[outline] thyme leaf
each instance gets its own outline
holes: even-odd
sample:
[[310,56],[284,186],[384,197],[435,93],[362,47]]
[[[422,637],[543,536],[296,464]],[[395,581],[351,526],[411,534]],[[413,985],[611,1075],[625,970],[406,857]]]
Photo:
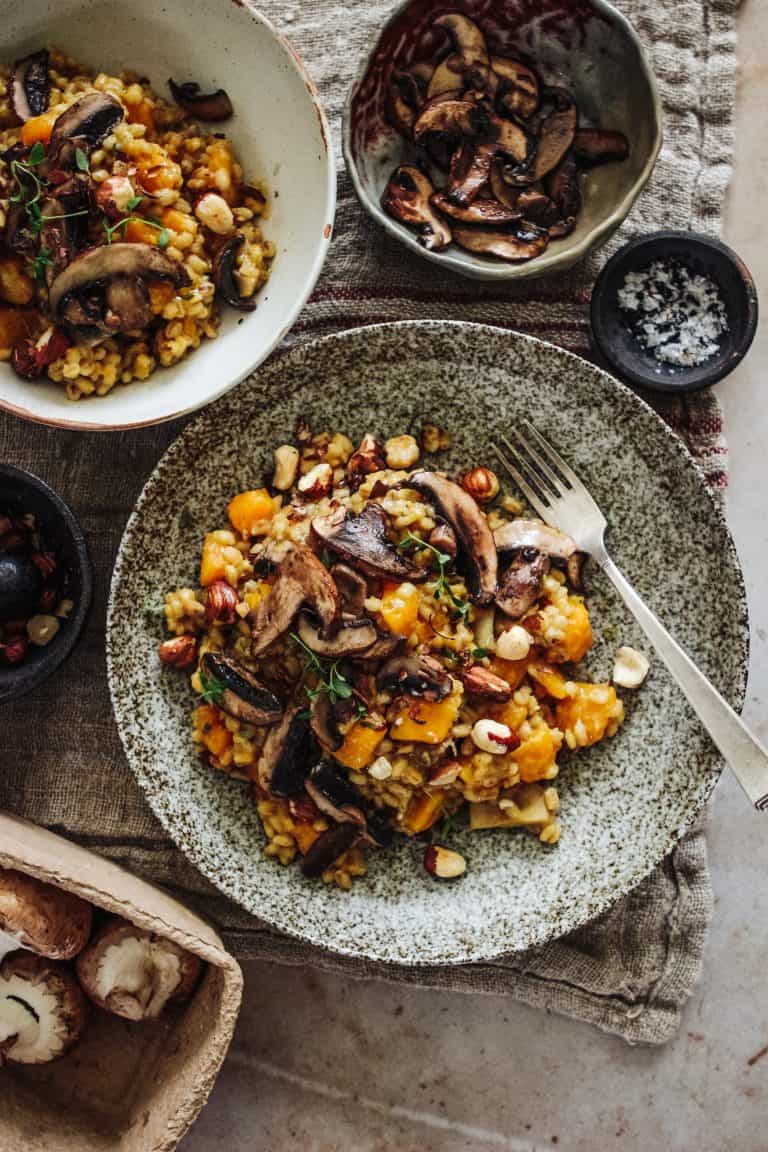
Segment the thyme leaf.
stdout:
[[453,616],[454,622],[467,620],[471,606],[469,602],[455,595],[450,586],[447,570],[453,558],[446,553],[442,552],[426,541],[408,531],[398,545],[400,550],[428,551],[434,559],[437,569],[438,577],[436,586],[433,594],[436,599],[447,600],[453,607]]
[[205,671],[201,669],[200,674],[200,680],[203,690],[201,694],[202,699],[207,703],[212,704],[219,704],[225,691],[225,686],[223,682],[212,676],[208,675]]

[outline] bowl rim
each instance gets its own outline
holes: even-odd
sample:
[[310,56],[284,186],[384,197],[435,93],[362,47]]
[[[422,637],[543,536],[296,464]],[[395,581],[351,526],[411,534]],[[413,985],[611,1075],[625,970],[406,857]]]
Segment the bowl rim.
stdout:
[[56,417],[45,417],[25,407],[10,402],[0,395],[0,409],[27,421],[45,426],[83,432],[118,432],[157,426],[186,416],[214,402],[256,370],[274,351],[294,325],[316,285],[325,262],[333,235],[337,203],[336,157],[330,126],[316,86],[302,58],[292,44],[256,6],[252,0],[235,0],[256,22],[261,24],[283,51],[286,57],[303,82],[318,118],[320,135],[324,149],[326,176],[327,218],[313,262],[308,272],[304,289],[296,298],[284,322],[256,357],[223,383],[219,384],[203,398],[159,417],[108,423]]
[[451,271],[472,279],[499,281],[531,279],[569,268],[605,242],[622,224],[651,177],[663,143],[663,106],[654,71],[638,35],[629,19],[607,0],[588,0],[596,11],[621,29],[637,50],[641,71],[648,85],[651,97],[650,107],[654,131],[654,137],[646,163],[634,183],[611,213],[593,227],[580,241],[567,251],[548,253],[534,260],[517,264],[489,260],[481,266],[466,264],[449,254],[427,250],[406,227],[388,216],[377,202],[371,199],[364,187],[352,148],[352,106],[360,86],[368,72],[371,61],[384,29],[410,5],[411,0],[402,0],[379,30],[362,60],[347,94],[342,112],[342,150],[346,169],[361,205],[385,231],[419,256]]
[[[586,364],[608,380],[611,388],[639,411],[666,443],[670,452],[697,476],[702,494],[724,534],[726,552],[730,560],[738,593],[737,610],[741,660],[729,702],[740,713],[746,696],[749,671],[750,640],[749,609],[744,575],[723,504],[712,488],[701,464],[692,454],[686,443],[643,396],[627,386],[598,364],[592,364],[577,353],[537,337],[485,323],[447,319],[383,321],[314,338],[309,342],[285,350],[267,366],[269,371],[278,372],[295,356],[304,357],[353,337],[390,330],[395,332],[416,329],[439,332],[454,329],[467,329],[515,339],[538,350],[552,348],[571,365]],[[194,840],[177,841],[174,827],[135,766],[132,741],[125,722],[123,707],[116,701],[117,659],[114,643],[117,620],[116,596],[126,562],[125,543],[140,525],[144,505],[161,479],[160,471],[172,464],[201,420],[213,418],[208,411],[186,426],[165,450],[148,477],[125,526],[113,567],[108,597],[106,627],[106,665],[112,711],[128,764],[151,808],[184,857],[211,879],[218,891],[247,912],[259,914],[239,897],[235,887],[228,881],[221,883],[207,872],[206,857]],[[511,947],[507,941],[475,948],[471,956],[412,957],[405,961],[357,943],[331,945],[282,923],[275,926],[289,937],[327,949],[334,954],[379,962],[407,963],[409,969],[439,965],[447,967],[473,962],[491,962],[511,952],[519,954],[529,947],[540,947],[563,935],[557,924],[550,924],[539,933]],[[697,802],[691,807],[684,822],[669,832],[663,851],[650,863],[644,861],[621,891],[600,897],[588,919],[575,920],[565,931],[582,927],[640,884],[693,828],[710,801],[726,765],[718,754],[718,769]]]
[[57,517],[64,523],[74,545],[81,587],[78,603],[68,621],[70,625],[59,643],[55,638],[51,647],[46,649],[47,657],[38,667],[37,671],[19,686],[9,685],[5,692],[0,684],[0,707],[30,692],[50,677],[71,654],[80,637],[92,603],[94,582],[93,568],[85,534],[75,513],[59,494],[44,480],[31,471],[0,461],[0,480],[9,479],[20,487],[32,489],[48,503]]
[[[593,286],[590,304],[590,318],[591,332],[597,349],[611,370],[619,375],[623,381],[665,394],[692,393],[711,386],[730,375],[747,354],[756,334],[759,316],[759,302],[757,289],[753,276],[744,261],[732,248],[717,237],[684,229],[660,229],[629,241],[611,256],[599,273]],[[744,287],[747,304],[747,315],[745,332],[737,350],[730,357],[706,370],[706,365],[696,366],[701,374],[694,380],[686,380],[686,369],[681,370],[679,382],[638,370],[615,354],[605,331],[604,318],[607,308],[606,295],[608,279],[628,256],[644,248],[668,240],[681,240],[693,249],[705,249],[716,253],[735,268]]]

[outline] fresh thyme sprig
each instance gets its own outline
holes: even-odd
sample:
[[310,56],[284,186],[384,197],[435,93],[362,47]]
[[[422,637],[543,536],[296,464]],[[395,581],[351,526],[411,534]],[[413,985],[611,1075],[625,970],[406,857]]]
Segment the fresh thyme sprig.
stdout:
[[[113,242],[112,238],[114,233],[122,229],[123,233],[128,224],[133,221],[141,222],[158,230],[157,244],[159,248],[164,248],[168,245],[170,238],[167,228],[160,222],[151,218],[132,213],[111,225],[104,218],[104,229],[108,245]],[[129,210],[141,201],[142,197],[133,197],[128,203]]]
[[323,694],[327,695],[330,703],[334,704],[354,697],[357,710],[357,719],[367,714],[368,708],[364,700],[340,670],[338,660],[333,661],[323,660],[295,633],[291,632],[288,636],[300,650],[304,664],[305,671],[310,672],[317,676],[319,682],[315,689],[305,685],[305,691],[309,699],[313,701]]
[[219,704],[225,692],[225,686],[223,682],[212,676],[208,675],[205,671],[201,669],[200,674],[200,681],[203,689],[201,695],[202,699],[209,704]]
[[[44,223],[51,220],[65,219],[87,215],[87,208],[69,213],[43,214],[41,207],[43,192],[43,185],[39,175],[35,170],[45,158],[45,148],[39,140],[31,149],[29,155],[24,161],[11,160],[11,173],[18,189],[10,198],[10,202],[22,205],[27,216],[29,231],[36,236],[41,232]],[[50,263],[49,254],[44,248],[41,253],[46,252],[40,268],[37,257],[33,262],[35,278],[42,279],[44,265]]]
[[447,569],[453,558],[414,534],[407,532],[398,546],[401,550],[425,550],[432,554],[436,562],[438,575],[437,583],[433,594],[435,598],[448,600],[453,606],[453,614],[454,622],[467,620],[471,606],[469,602],[457,596],[451,589],[447,573]]

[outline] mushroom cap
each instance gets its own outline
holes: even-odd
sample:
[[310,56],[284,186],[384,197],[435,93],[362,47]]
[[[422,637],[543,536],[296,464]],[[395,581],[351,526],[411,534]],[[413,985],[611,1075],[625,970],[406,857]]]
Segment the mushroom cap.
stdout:
[[95,1004],[109,1012],[130,1020],[138,1021],[158,1017],[169,1003],[185,1001],[191,995],[201,974],[202,960],[166,937],[144,930],[118,917],[111,917],[97,930],[88,946],[78,957],[76,963],[77,976],[84,992]]
[[405,561],[388,537],[385,513],[379,505],[368,503],[358,515],[349,515],[342,506],[325,515],[314,517],[311,527],[313,536],[323,545],[344,558],[349,565],[371,577],[422,582],[428,577],[427,571]]
[[319,618],[322,636],[331,637],[338,628],[341,616],[339,593],[331,576],[317,556],[306,546],[294,545],[282,560],[277,578],[269,593],[249,616],[253,638],[252,651],[254,656],[260,656],[287,631],[303,604],[311,607]]
[[454,531],[459,548],[458,560],[465,573],[470,596],[474,603],[482,605],[490,604],[496,594],[498,561],[494,539],[485,516],[473,498],[459,485],[442,474],[425,470],[420,470],[411,474],[406,485],[425,494]]
[[0,1065],[5,1061],[20,1064],[42,1064],[62,1055],[77,1042],[84,1026],[87,1008],[85,997],[70,968],[63,964],[24,950],[7,955],[0,966]]
[[230,715],[254,726],[266,726],[276,723],[283,714],[283,707],[279,699],[253,676],[248,669],[236,661],[217,652],[209,651],[203,655],[202,668],[205,675],[221,687],[220,697],[217,701],[218,706]]
[[270,728],[260,754],[256,770],[258,782],[263,790],[274,795],[286,797],[303,793],[305,779],[318,757],[314,736],[308,720],[302,708],[295,706],[288,709],[279,723]]
[[156,277],[170,280],[179,287],[186,282],[186,273],[181,265],[155,246],[149,244],[120,242],[88,249],[71,262],[54,280],[50,287],[49,300],[50,311],[54,317],[58,316],[61,304],[68,295],[80,291],[92,283],[112,280],[117,277]]
[[50,959],[67,960],[75,957],[85,946],[91,933],[92,917],[91,905],[77,896],[18,871],[0,868],[0,930],[17,940],[18,944]]

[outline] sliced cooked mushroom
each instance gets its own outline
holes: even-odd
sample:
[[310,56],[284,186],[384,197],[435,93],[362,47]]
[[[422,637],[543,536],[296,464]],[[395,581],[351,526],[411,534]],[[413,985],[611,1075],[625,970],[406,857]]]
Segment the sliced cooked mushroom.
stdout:
[[403,223],[418,230],[418,242],[428,250],[441,250],[451,242],[451,231],[431,207],[430,198],[434,190],[432,183],[418,168],[403,165],[397,168],[392,174],[382,196],[382,206],[389,215]]
[[346,564],[336,563],[330,569],[330,574],[336,585],[340,597],[342,614],[353,619],[358,619],[363,615],[365,608],[365,603],[368,593],[367,583],[363,577]]
[[301,613],[298,620],[297,633],[302,642],[314,652],[320,656],[337,659],[347,656],[352,657],[363,653],[374,644],[378,637],[378,633],[372,621],[363,617],[356,620],[345,621],[332,637],[326,639],[320,633],[313,620],[305,613]]
[[388,119],[401,134],[408,139],[412,139],[412,130],[418,114],[428,98],[428,85],[435,69],[430,63],[422,61],[393,72],[392,81],[387,92],[386,106]]
[[387,659],[405,644],[406,638],[392,633],[381,633],[373,645],[362,653],[355,657],[356,661],[367,665],[371,665]]
[[454,239],[462,247],[469,251],[481,254],[491,255],[509,261],[521,261],[533,259],[542,253],[548,245],[549,237],[547,231],[530,224],[513,233],[507,233],[485,229],[454,228]]
[[17,1064],[43,1064],[61,1056],[77,1042],[84,1026],[86,1014],[85,997],[68,965],[26,952],[15,952],[5,957],[0,966],[0,1066],[6,1062]]
[[47,50],[42,50],[29,55],[15,63],[8,84],[8,94],[11,105],[18,119],[25,121],[43,113],[48,109],[50,92],[50,80],[48,68],[49,55]]
[[319,836],[310,847],[302,862],[301,867],[302,874],[308,878],[316,878],[320,876],[360,838],[360,827],[353,823],[335,825]]
[[282,560],[276,580],[268,594],[249,615],[253,638],[252,651],[255,656],[260,655],[287,631],[303,604],[311,607],[319,618],[323,635],[329,637],[333,635],[340,621],[340,602],[335,583],[319,559],[306,547],[294,545]]
[[625,135],[617,131],[594,129],[580,129],[575,134],[573,142],[573,148],[576,158],[583,164],[592,165],[625,160],[629,154],[629,144]]
[[87,94],[71,105],[54,122],[47,153],[49,167],[74,168],[76,147],[88,153],[98,146],[124,118],[123,105],[115,98],[100,91]]
[[496,604],[509,618],[518,619],[534,604],[540,594],[543,581],[550,569],[550,557],[534,548],[528,547],[522,549],[515,557],[506,572],[502,575],[496,597]]
[[195,82],[185,82],[178,85],[173,79],[169,79],[168,84],[175,102],[187,112],[198,119],[207,122],[218,122],[223,121],[231,117],[234,111],[231,101],[226,91],[222,89],[207,94],[201,92],[199,84]]
[[464,85],[465,64],[461,56],[453,52],[438,64],[430,80],[427,91],[427,99],[431,100],[446,93],[461,90]]
[[228,239],[217,252],[213,261],[213,278],[221,298],[232,307],[245,311],[252,311],[258,306],[255,293],[249,296],[242,296],[237,280],[237,257],[245,241],[242,234],[237,233]]
[[437,473],[428,471],[417,471],[410,476],[407,485],[426,494],[455,533],[459,547],[459,560],[466,578],[471,598],[477,604],[488,604],[493,600],[497,585],[497,557],[493,537],[485,517],[475,501],[460,485]]
[[413,137],[416,143],[420,143],[429,134],[448,134],[455,137],[466,136],[473,137],[479,135],[487,123],[488,115],[475,101],[464,98],[446,99],[442,97],[428,102],[413,125]]
[[342,556],[355,568],[373,577],[403,581],[419,582],[426,579],[427,572],[408,563],[398,552],[388,537],[384,511],[376,504],[368,504],[359,515],[349,514],[341,507],[324,516],[315,517],[312,522],[312,533],[318,541],[335,553]]
[[493,70],[503,83],[503,89],[497,97],[497,105],[503,113],[525,119],[534,115],[538,106],[539,98],[539,88],[538,79],[534,71],[519,61],[507,58],[492,56],[490,62]]
[[455,533],[449,524],[441,521],[431,531],[428,538],[428,543],[433,547],[453,558],[457,555],[458,547]]
[[50,309],[54,318],[62,317],[61,306],[67,297],[85,292],[93,285],[120,277],[138,278],[155,277],[169,280],[178,287],[187,282],[186,274],[182,266],[153,245],[137,243],[115,243],[89,249],[66,266],[54,279],[50,287],[49,300]]
[[468,17],[458,12],[451,12],[438,17],[433,22],[433,26],[440,28],[447,32],[453,43],[454,49],[461,59],[465,67],[476,64],[490,66],[490,61],[485,39],[478,25]]
[[392,658],[383,665],[377,676],[377,687],[426,699],[434,702],[444,699],[451,694],[452,688],[451,678],[437,659],[423,654],[412,653],[407,655]]
[[517,203],[526,220],[530,221],[542,227],[546,227],[556,221],[558,217],[558,209],[551,199],[540,186],[533,185],[522,189],[517,193]]
[[531,167],[534,180],[539,180],[556,168],[573,144],[577,122],[577,110],[574,102],[570,100],[564,107],[559,107],[542,121],[536,156]]
[[339,730],[337,719],[333,705],[327,693],[321,692],[314,696],[311,705],[310,727],[313,733],[322,748],[327,749],[332,752],[338,750],[343,742],[343,737]]
[[105,290],[106,307],[105,322],[112,331],[128,332],[141,329],[149,325],[153,318],[147,287],[142,279],[123,276],[118,276],[109,281]]
[[303,791],[304,780],[317,759],[317,751],[310,724],[303,709],[295,706],[286,711],[280,723],[270,729],[261,751],[256,770],[258,782],[264,791],[276,796],[287,797],[297,795]]
[[338,823],[352,823],[362,828],[366,821],[363,797],[347,778],[326,761],[322,761],[313,768],[305,782],[305,789],[320,811],[329,816]]
[[550,226],[550,236],[562,236],[573,230],[581,205],[581,197],[575,158],[573,152],[569,151],[557,167],[546,179],[546,186],[559,218],[556,224]]
[[566,565],[566,573],[568,581],[573,589],[577,591],[582,591],[584,586],[583,576],[583,572],[585,564],[588,559],[588,553],[581,551],[576,551],[567,558]]
[[449,180],[447,186],[447,195],[454,204],[466,207],[471,204],[481,191],[489,179],[492,164],[497,150],[494,142],[481,142],[471,139],[464,139],[451,157],[449,169]]
[[188,1000],[201,976],[202,963],[199,958],[170,939],[142,929],[114,915],[102,924],[87,947],[77,958],[76,965],[80,985],[88,997],[102,1009],[129,1020],[140,1021],[158,1017],[168,1004]]
[[91,932],[92,912],[90,904],[75,895],[18,871],[1,868],[0,873],[0,930],[14,938],[17,947],[22,946],[50,959],[63,960],[73,959],[87,942]]
[[495,199],[476,198],[472,203],[465,207],[454,204],[444,193],[436,193],[429,198],[432,206],[444,214],[452,218],[468,224],[484,224],[490,226],[500,226],[519,220],[522,214],[518,211],[513,211]]
[[257,726],[269,726],[280,720],[284,710],[278,698],[256,679],[245,667],[233,660],[214,652],[207,652],[203,657],[202,666],[207,686],[216,685],[216,702],[223,711],[245,723]]
[[540,520],[522,519],[514,519],[495,530],[493,535],[497,551],[501,553],[526,548],[532,548],[545,553],[554,559],[567,560],[578,549],[574,540],[566,534]]
[[512,188],[503,178],[501,172],[503,165],[503,161],[494,156],[489,175],[489,181],[491,190],[495,199],[512,212],[523,216],[523,210],[518,203],[522,193],[520,189]]

